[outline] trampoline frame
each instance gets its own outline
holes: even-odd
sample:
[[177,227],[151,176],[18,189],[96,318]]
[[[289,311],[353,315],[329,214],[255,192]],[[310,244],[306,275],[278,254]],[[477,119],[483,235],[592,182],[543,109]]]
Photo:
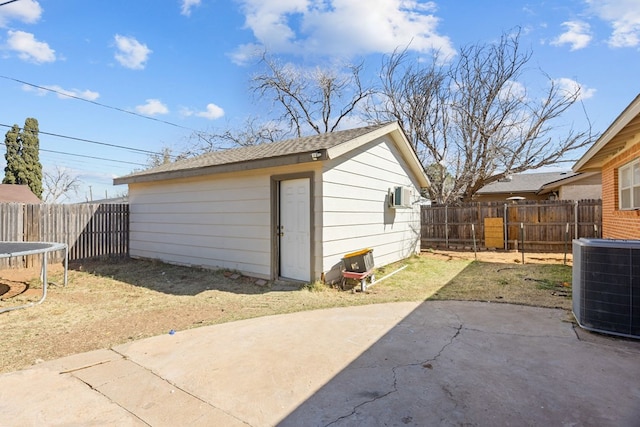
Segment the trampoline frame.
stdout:
[[[41,277],[43,285],[42,298],[38,301],[19,306],[0,309],[0,313],[31,307],[42,303],[46,299],[47,293],[47,253],[64,250],[64,286],[67,286],[68,276],[68,245],[64,243],[52,242],[18,242],[0,241],[0,249],[5,250],[4,252],[0,252],[0,259],[32,255],[42,254],[42,266]],[[12,245],[17,250],[11,251]]]

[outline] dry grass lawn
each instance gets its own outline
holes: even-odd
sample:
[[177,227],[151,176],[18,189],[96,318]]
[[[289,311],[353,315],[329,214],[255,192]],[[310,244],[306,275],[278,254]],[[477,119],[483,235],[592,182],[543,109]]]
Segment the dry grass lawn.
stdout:
[[[2,345],[0,349],[0,373],[20,369],[41,361],[101,348],[106,348],[132,340],[179,330],[261,316],[332,307],[399,301],[419,301],[429,299],[474,299],[566,308],[570,308],[570,267],[562,265],[562,255],[546,256],[542,259],[528,259],[524,266],[516,260],[519,254],[500,254],[500,258],[473,263],[473,254],[434,251],[376,271],[378,279],[406,264],[405,269],[370,287],[366,293],[346,291],[317,284],[302,286],[263,282],[226,271],[212,271],[168,265],[157,262],[130,259],[114,261],[75,263],[70,265],[68,286],[61,286],[63,269],[60,265],[49,266],[49,282],[48,295],[44,303],[29,308],[1,313]],[[39,270],[5,270],[0,271],[0,309],[38,300],[42,290],[39,281]]]

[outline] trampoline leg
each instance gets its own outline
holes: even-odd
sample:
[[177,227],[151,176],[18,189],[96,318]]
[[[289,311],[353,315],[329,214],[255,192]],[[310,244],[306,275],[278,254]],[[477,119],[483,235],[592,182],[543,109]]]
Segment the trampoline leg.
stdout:
[[65,246],[64,251],[64,286],[66,286],[68,282],[68,248],[69,247]]
[[[9,307],[0,309],[0,313],[31,307],[41,303],[46,299],[48,282],[47,271],[47,255],[51,250],[44,250],[44,252],[38,251],[43,253],[41,272],[41,277],[43,285],[43,290],[41,299],[36,302],[32,302],[21,306]],[[52,250],[58,250],[64,249],[65,254],[64,261],[64,285],[66,286],[68,279],[68,245],[64,244],[59,244],[63,247],[58,247]],[[17,253],[8,253],[9,260],[12,256],[21,255],[26,255],[37,254],[37,251],[23,252]]]
[[47,284],[48,280],[47,275],[47,252],[43,253],[42,268],[42,276],[43,290],[42,297],[38,302],[34,303],[34,305],[42,303],[46,298],[47,294]]

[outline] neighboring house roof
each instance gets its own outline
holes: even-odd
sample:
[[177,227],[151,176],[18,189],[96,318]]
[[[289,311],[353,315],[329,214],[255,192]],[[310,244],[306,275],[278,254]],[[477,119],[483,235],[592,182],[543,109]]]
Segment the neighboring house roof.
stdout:
[[603,164],[618,153],[628,148],[628,144],[638,143],[638,136],[640,133],[640,95],[638,95],[616,119],[580,159],[576,163],[572,169],[576,172],[598,171],[602,169]]
[[128,195],[124,195],[122,196],[114,197],[110,198],[100,199],[89,201],[82,202],[79,204],[128,204]]
[[508,179],[497,181],[489,184],[481,188],[477,193],[478,195],[499,194],[508,194],[537,193],[547,184],[572,177],[578,175],[572,172],[547,172],[543,173],[537,173],[515,174]]
[[28,185],[6,184],[0,184],[0,202],[4,202],[25,203],[30,204],[43,203],[30,189]]
[[387,123],[287,140],[247,147],[207,153],[196,157],[162,165],[150,169],[114,179],[114,185],[163,180],[256,169],[317,161],[336,158],[373,140],[388,134],[392,137],[407,163],[418,179],[421,186],[426,188],[429,184],[428,179],[411,145],[397,122]]
[[561,186],[573,184],[580,184],[582,181],[592,177],[598,175],[598,172],[591,172],[587,173],[567,173],[565,177],[555,181],[553,181],[543,185],[538,192],[538,194],[544,194],[552,192],[558,190]]

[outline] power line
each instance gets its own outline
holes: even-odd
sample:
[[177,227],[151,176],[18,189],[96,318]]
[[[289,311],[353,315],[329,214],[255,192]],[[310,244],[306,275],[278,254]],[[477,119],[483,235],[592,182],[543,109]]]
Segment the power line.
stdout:
[[125,164],[117,164],[112,162],[107,159],[101,162],[88,160],[80,157],[71,157],[66,152],[62,154],[43,152],[41,152],[39,158],[44,167],[45,164],[66,166],[72,169],[82,170],[88,173],[99,173],[103,171],[110,173],[115,173],[114,170],[122,170],[129,174],[133,166]]
[[0,6],[3,6],[17,1],[19,0],[10,0],[6,1],[2,3],[0,3]]
[[44,149],[40,149],[38,151],[71,156],[86,158],[104,161],[109,161],[118,163],[129,164],[139,166],[148,166],[140,163],[129,162],[121,160],[110,159],[84,155],[77,154],[57,151]]
[[[94,144],[117,148],[140,153],[150,155],[163,155],[162,153],[130,147],[107,143],[81,138],[74,137],[41,131],[39,129],[38,133],[40,134],[47,135],[60,138],[67,139]],[[0,124],[0,126],[10,128],[14,127],[4,124]]]
[[16,82],[33,87],[38,89],[52,92],[57,94],[63,96],[82,101],[106,108],[114,110],[135,116],[146,119],[166,124],[194,132],[198,132],[197,130],[167,121],[148,116],[142,114],[116,107],[111,106],[66,93],[49,88],[41,86],[18,79],[6,76],[0,75],[0,78]]

